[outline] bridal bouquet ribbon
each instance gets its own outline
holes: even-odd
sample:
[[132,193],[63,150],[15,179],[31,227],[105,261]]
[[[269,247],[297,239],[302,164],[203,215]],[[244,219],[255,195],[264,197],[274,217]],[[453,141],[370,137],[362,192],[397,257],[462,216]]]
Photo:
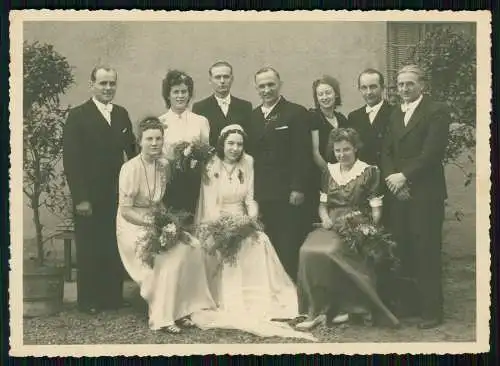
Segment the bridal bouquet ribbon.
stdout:
[[232,265],[236,264],[237,255],[241,247],[243,241],[248,238],[257,235],[259,231],[263,231],[263,225],[257,220],[245,215],[223,215],[214,221],[202,224],[197,229],[197,235],[202,243],[204,249],[211,255],[216,255],[220,256],[222,262]]
[[357,254],[368,260],[377,266],[381,265],[388,266],[392,270],[396,270],[399,265],[399,260],[394,253],[394,251],[397,245],[389,233],[385,232],[383,228],[374,225],[368,217],[359,211],[352,211],[339,217],[335,220],[333,228],[342,239],[348,252]]
[[215,148],[208,144],[200,141],[189,142],[185,141],[182,141],[175,144],[173,148],[173,159],[172,164],[175,171],[180,172],[185,172],[190,170],[199,169],[204,172],[204,167],[207,163],[215,154]]
[[147,226],[145,234],[138,241],[137,250],[140,257],[145,264],[152,268],[154,263],[154,259],[156,255],[169,250],[179,242],[190,243],[192,237],[187,231],[188,225],[184,224],[191,214],[181,211],[174,211],[159,205],[154,207],[149,216],[151,223]]

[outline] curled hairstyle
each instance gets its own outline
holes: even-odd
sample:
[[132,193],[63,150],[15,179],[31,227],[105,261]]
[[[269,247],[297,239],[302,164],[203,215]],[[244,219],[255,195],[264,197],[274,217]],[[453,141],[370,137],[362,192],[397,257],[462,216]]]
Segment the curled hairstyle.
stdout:
[[189,97],[188,104],[191,99],[193,95],[194,87],[194,83],[192,78],[186,73],[182,71],[176,70],[169,70],[166,75],[162,82],[162,95],[164,100],[167,107],[170,108],[171,104],[170,99],[170,94],[172,87],[184,84],[186,85],[188,89]]
[[334,91],[335,95],[334,106],[336,107],[341,105],[342,103],[340,89],[340,85],[337,79],[333,77],[325,74],[322,78],[314,80],[312,86],[314,104],[316,109],[319,109],[319,104],[316,91],[318,86],[322,84],[328,85],[332,87]]
[[147,116],[140,121],[138,127],[137,141],[140,142],[142,138],[144,132],[148,130],[160,130],[160,131],[163,137],[164,133],[164,127],[158,117],[154,116]]
[[362,148],[363,144],[360,137],[358,132],[351,128],[339,128],[335,129],[332,129],[329,136],[326,154],[327,161],[332,163],[336,161],[334,150],[334,144],[342,141],[346,141],[350,143],[358,152],[360,148]]
[[240,161],[243,156],[245,151],[245,147],[247,139],[247,135],[243,130],[239,129],[229,129],[220,135],[218,138],[216,146],[216,153],[218,157],[222,160],[224,159],[224,146],[226,141],[229,136],[230,135],[235,133],[241,135],[243,139],[243,151],[239,158],[238,157],[237,161]]

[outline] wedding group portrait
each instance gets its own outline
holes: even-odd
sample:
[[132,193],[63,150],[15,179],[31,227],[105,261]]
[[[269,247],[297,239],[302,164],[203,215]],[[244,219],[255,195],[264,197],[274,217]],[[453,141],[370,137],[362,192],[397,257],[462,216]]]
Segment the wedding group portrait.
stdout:
[[[244,344],[429,343],[478,342],[489,323],[478,318],[479,288],[489,289],[489,278],[479,281],[477,263],[489,263],[488,250],[478,252],[478,170],[488,165],[489,151],[479,157],[480,131],[489,131],[489,120],[478,120],[479,81],[484,79],[478,62],[479,18],[425,18],[425,12],[414,20],[370,19],[330,20],[279,20],[218,21],[151,18],[142,20],[121,17],[98,20],[86,17],[65,20],[61,18],[24,20],[18,24],[19,76],[23,83],[17,87],[22,98],[22,176],[19,181],[19,233],[22,244],[10,243],[19,248],[22,303],[20,337],[23,346]],[[489,221],[481,225],[488,241]]]

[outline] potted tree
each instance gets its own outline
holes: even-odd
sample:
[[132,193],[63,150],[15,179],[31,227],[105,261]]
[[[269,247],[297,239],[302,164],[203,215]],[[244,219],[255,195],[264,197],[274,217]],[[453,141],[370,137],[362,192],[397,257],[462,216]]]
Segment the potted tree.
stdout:
[[41,220],[41,213],[44,208],[55,213],[68,212],[69,203],[65,191],[65,181],[61,171],[62,145],[62,135],[64,123],[69,107],[62,108],[60,98],[74,82],[72,68],[64,57],[54,50],[53,45],[23,42],[23,191],[27,199],[28,205],[33,211],[33,221],[36,234],[36,257],[23,259],[23,280],[24,316],[38,316],[56,313],[61,309],[64,289],[64,280],[62,268],[50,258],[52,253],[44,249],[44,244],[48,238]]

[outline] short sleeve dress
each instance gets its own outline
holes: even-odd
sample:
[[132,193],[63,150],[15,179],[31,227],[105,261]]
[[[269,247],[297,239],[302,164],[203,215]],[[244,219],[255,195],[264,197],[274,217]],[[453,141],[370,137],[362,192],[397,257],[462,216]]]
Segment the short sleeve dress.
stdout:
[[[342,312],[355,313],[376,312],[383,315],[394,325],[400,323],[385,305],[377,294],[374,271],[360,258],[346,256],[342,250],[342,240],[334,230],[326,230],[322,228],[318,228],[310,233],[300,250],[298,280],[299,308],[300,314],[308,314],[311,318],[321,314],[334,315]],[[349,172],[343,174],[340,169],[340,164],[329,164],[323,173],[320,201],[327,205],[330,217],[333,221],[338,217],[353,211],[360,211],[369,216],[371,207],[382,206],[382,198],[379,193],[379,186],[380,174],[378,168],[357,160]]]
[[133,224],[125,219],[122,214],[123,207],[131,207],[140,214],[145,214],[155,205],[160,203],[165,193],[165,188],[169,173],[168,164],[156,162],[156,182],[147,182],[140,154],[127,162],[122,166],[119,178],[119,205],[117,217],[117,239],[120,256],[123,264],[130,276],[140,287],[141,296],[148,302],[149,310],[149,325],[151,329],[156,330],[173,324],[177,320],[198,311],[216,306],[208,289],[202,250],[181,242],[168,251],[156,256],[153,268],[149,267],[142,262],[137,249],[139,242],[145,233],[145,227]]

